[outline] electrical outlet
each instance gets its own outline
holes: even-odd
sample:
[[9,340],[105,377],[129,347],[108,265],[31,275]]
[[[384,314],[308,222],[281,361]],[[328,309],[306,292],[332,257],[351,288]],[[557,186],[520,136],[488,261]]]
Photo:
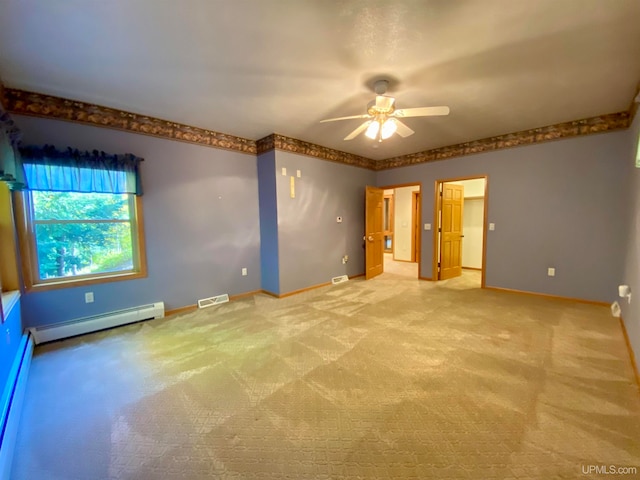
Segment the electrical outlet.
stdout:
[[94,296],[93,292],[86,292],[85,295],[85,303],[93,303],[94,301]]
[[348,255],[344,255],[342,259],[342,264],[346,264],[347,263],[349,259]]
[[555,268],[549,267],[548,270],[548,276],[553,277],[555,276]]
[[248,271],[247,268],[242,268],[242,276],[246,276],[248,275]]

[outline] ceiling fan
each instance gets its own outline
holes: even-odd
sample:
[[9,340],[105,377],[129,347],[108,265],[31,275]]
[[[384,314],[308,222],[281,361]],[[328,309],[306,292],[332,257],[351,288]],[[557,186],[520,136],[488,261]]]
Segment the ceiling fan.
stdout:
[[389,84],[388,80],[377,80],[374,85],[374,90],[377,95],[375,101],[370,102],[367,107],[367,114],[348,116],[322,120],[321,123],[352,119],[368,119],[343,139],[351,140],[363,132],[369,138],[381,142],[396,133],[402,137],[407,137],[416,132],[399,120],[400,118],[430,116],[437,116],[448,115],[450,111],[448,106],[422,107],[399,109],[395,109],[395,98],[385,95]]

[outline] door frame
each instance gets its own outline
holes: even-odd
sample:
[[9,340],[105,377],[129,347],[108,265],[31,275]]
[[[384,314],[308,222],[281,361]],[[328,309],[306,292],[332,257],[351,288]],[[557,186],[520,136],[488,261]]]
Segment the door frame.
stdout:
[[[417,186],[421,195],[421,203],[423,198],[422,196],[423,188],[422,182],[409,182],[411,183],[395,184],[382,186],[378,187],[384,190],[391,189],[406,187],[413,187]],[[421,228],[418,228],[418,239],[420,251],[420,257],[422,258],[421,246],[422,241],[422,237]],[[422,262],[418,261],[418,279],[422,279],[422,270],[421,263]],[[418,223],[421,227],[422,215],[422,209],[420,204],[419,210],[420,218],[415,220],[418,220]],[[395,238],[394,239],[394,253],[395,251]],[[395,207],[395,197],[394,199],[394,209]],[[393,235],[395,236],[395,230]]]
[[487,245],[488,213],[489,177],[486,175],[475,175],[435,180],[434,185],[434,217],[432,260],[432,281],[439,281],[438,263],[439,237],[441,205],[439,192],[442,184],[450,182],[479,179],[484,179],[485,183],[484,188],[483,217],[483,234],[481,284],[481,288],[485,288],[486,282],[486,251]]
[[420,263],[421,244],[420,240],[420,225],[419,221],[421,216],[421,206],[422,192],[419,190],[412,192],[412,203],[411,208],[412,212],[411,231],[412,231],[411,238],[411,261],[414,262]]

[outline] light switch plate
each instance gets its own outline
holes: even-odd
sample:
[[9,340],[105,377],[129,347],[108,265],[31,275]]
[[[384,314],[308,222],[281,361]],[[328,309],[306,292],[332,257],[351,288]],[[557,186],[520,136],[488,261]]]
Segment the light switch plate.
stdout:
[[287,174],[286,167],[283,167],[281,170],[283,176],[286,176]]
[[555,276],[555,268],[549,267],[548,270],[548,276],[553,277]]
[[424,226],[424,230],[431,230],[431,224],[429,223],[425,223]]
[[490,231],[494,231],[495,229],[495,224],[493,223],[489,223],[489,229]]
[[297,178],[301,178],[301,170],[297,170],[296,173]]

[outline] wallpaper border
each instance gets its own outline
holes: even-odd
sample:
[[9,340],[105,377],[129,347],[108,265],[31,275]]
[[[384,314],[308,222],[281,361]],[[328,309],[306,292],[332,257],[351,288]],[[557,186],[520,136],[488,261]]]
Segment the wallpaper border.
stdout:
[[257,141],[116,109],[54,96],[5,87],[4,92],[5,107],[10,113],[57,119],[136,133],[251,154],[258,154],[275,149],[358,167],[379,171],[475,154],[573,137],[614,131],[628,128],[638,107],[634,102],[628,111],[608,114],[521,131],[428,150],[381,160],[375,160],[274,133]]
[[93,104],[11,88],[5,88],[7,109],[10,113],[17,114],[57,119],[126,131],[141,134],[241,152],[249,154],[257,154],[256,142],[252,140],[205,129],[200,128]]
[[282,135],[276,134],[272,134],[257,141],[257,150],[259,154],[272,150],[279,150],[313,157],[325,160],[368,169],[375,170],[377,161],[371,159],[353,154],[336,150]]
[[414,153],[382,160],[378,164],[376,170],[383,170],[458,157],[521,146],[534,144],[561,139],[620,130],[628,128],[630,124],[630,112],[625,111],[616,113],[603,115],[506,134]]

